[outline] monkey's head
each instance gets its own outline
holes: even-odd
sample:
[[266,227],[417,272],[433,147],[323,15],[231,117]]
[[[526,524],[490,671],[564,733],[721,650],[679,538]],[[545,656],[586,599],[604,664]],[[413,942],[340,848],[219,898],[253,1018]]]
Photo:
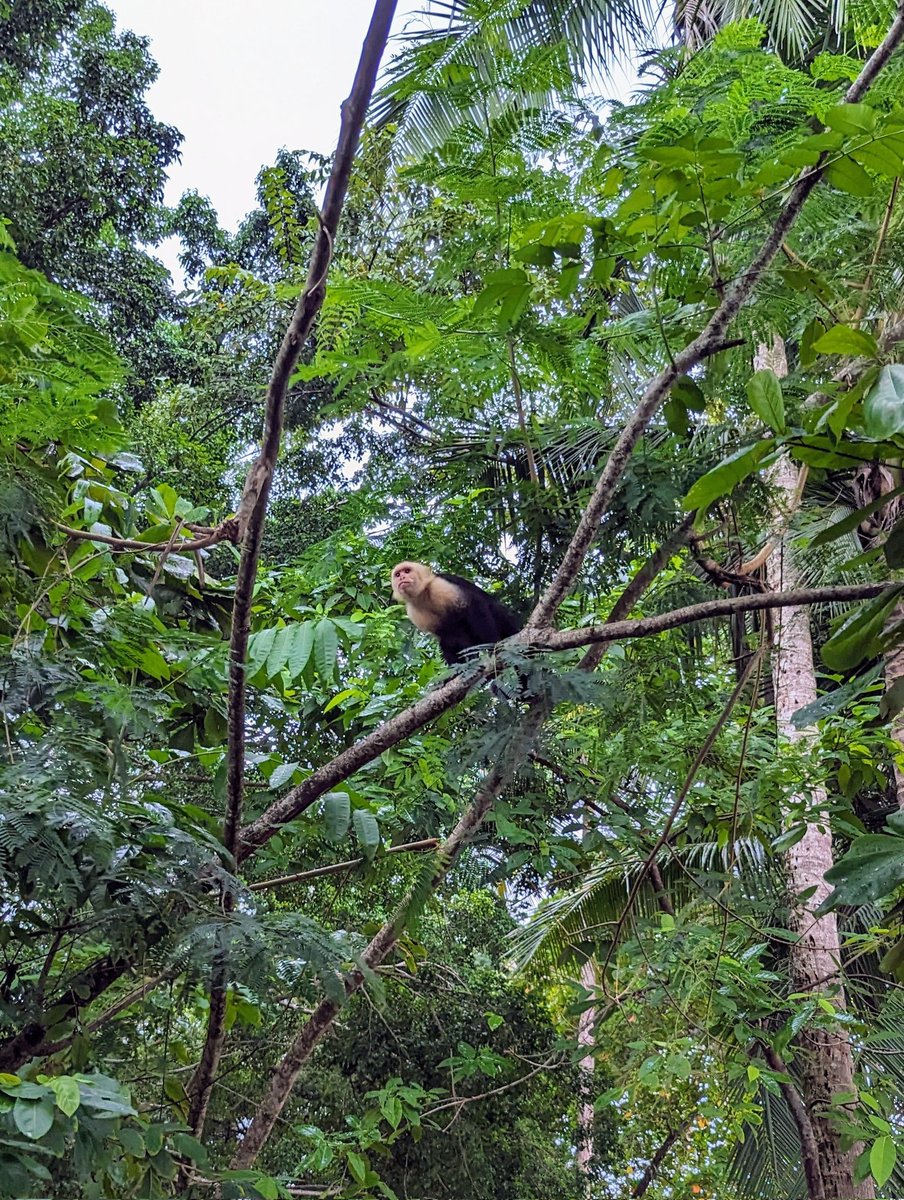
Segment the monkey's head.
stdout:
[[402,602],[413,600],[422,592],[433,576],[433,572],[425,564],[409,561],[403,561],[394,567],[391,574],[392,594],[397,601]]

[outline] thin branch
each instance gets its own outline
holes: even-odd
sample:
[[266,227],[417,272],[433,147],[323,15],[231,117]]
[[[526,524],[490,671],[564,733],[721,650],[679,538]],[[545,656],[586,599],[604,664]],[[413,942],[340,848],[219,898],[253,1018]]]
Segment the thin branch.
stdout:
[[201,538],[173,544],[171,540],[154,543],[102,534],[90,531],[74,529],[54,521],[53,524],[68,537],[79,540],[84,540],[109,545],[118,551],[141,551],[147,553],[173,554],[190,553],[227,541],[237,542],[239,533],[238,523],[231,518]]
[[[261,451],[248,472],[237,514],[242,541],[233,607],[227,707],[227,790],[223,840],[228,854],[235,855],[242,818],[245,765],[245,722],[246,662],[250,632],[252,602],[267,507],[280,447],[286,395],[295,365],[322,306],[335,238],[348,187],[352,165],[396,6],[396,0],[376,0],[350,94],[343,104],[339,137],[305,284],[278,351],[267,390]],[[212,971],[209,1019],[204,1050],[190,1087],[191,1098],[190,1123],[196,1135],[201,1133],[225,1037],[226,990],[228,979],[226,946],[220,947]],[[228,914],[235,901],[231,893],[223,891],[223,908]]]
[[528,465],[530,481],[535,485],[539,486],[539,477],[534,453],[527,424],[523,396],[523,390],[520,376],[517,367],[513,337],[510,333],[507,337],[507,342],[510,372],[519,426],[523,439]]
[[264,428],[260,453],[247,475],[239,512],[242,534],[242,554],[237,575],[232,624],[228,710],[227,806],[224,827],[224,845],[231,854],[235,852],[242,812],[245,759],[245,668],[250,630],[251,607],[266,511],[281,440],[285,399],[293,369],[325,298],[325,282],[355,154],[395,10],[395,0],[376,0],[350,95],[343,104],[339,138],[305,284],[275,360],[266,395]]
[[684,1135],[690,1126],[692,1118],[688,1118],[678,1126],[670,1130],[654,1155],[643,1174],[632,1190],[631,1196],[638,1200],[644,1196],[651,1184],[655,1179],[660,1167],[675,1143]]
[[[542,628],[551,624],[563,600],[573,586],[634,449],[650,421],[667,397],[677,379],[717,351],[729,326],[780,249],[808,197],[822,177],[825,161],[824,154],[815,164],[801,171],[761,248],[745,271],[726,288],[724,297],[705,327],[647,386],[637,407],[620,434],[556,574],[528,621],[529,628]],[[900,9],[883,41],[870,57],[844,97],[847,103],[854,103],[863,96],[904,38],[904,9]]]
[[893,182],[890,194],[878,235],[873,255],[862,287],[861,296],[858,306],[851,320],[851,324],[856,327],[863,318],[871,290],[875,273],[887,235],[900,184],[900,177],[896,177]]
[[[831,586],[719,598],[651,617],[617,622],[610,625],[581,627],[559,631],[537,631],[522,643],[533,649],[552,651],[570,650],[585,645],[648,637],[696,622],[740,612],[869,599],[901,585],[888,581],[857,584]],[[513,645],[521,644],[521,634],[508,641]]]
[[[247,885],[249,891],[261,891],[284,885],[293,884],[328,875],[342,873],[374,860],[359,857],[353,859],[271,879],[251,883]],[[388,847],[380,857],[402,853],[417,853],[436,849],[439,843],[437,838],[428,838],[422,840]]]

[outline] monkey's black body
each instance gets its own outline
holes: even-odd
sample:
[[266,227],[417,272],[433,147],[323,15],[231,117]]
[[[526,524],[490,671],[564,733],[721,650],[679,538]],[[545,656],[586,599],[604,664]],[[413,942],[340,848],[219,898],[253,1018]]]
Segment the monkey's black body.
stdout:
[[437,577],[455,586],[461,597],[461,604],[444,612],[434,631],[445,661],[448,665],[463,662],[465,650],[478,645],[492,644],[514,635],[522,628],[523,623],[509,608],[467,579],[456,575],[436,572]]

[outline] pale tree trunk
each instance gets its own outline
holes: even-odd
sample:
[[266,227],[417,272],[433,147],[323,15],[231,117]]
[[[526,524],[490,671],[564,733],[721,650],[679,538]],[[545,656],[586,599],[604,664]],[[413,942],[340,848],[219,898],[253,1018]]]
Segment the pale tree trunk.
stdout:
[[[596,1006],[591,1006],[581,1012],[578,1020],[577,1043],[585,1052],[579,1062],[580,1081],[579,1140],[577,1155],[577,1165],[583,1175],[587,1177],[594,1149],[592,1133],[594,1116],[593,1091],[593,1080],[595,1068],[594,1048],[595,1040]],[[595,961],[591,958],[582,966],[580,980],[582,987],[589,993],[594,994],[597,984]]]
[[[855,1094],[852,1051],[847,1035],[839,1030],[804,1030],[796,1040],[795,1064],[803,1102],[809,1115],[818,1162],[806,1162],[810,1200],[848,1200],[875,1197],[872,1178],[855,1186],[852,1171],[861,1146],[843,1150],[840,1135],[826,1117],[833,1102],[842,1097],[849,1105]],[[820,816],[809,823],[804,837],[788,851],[786,862],[789,896],[789,927],[797,937],[789,952],[793,990],[826,998],[839,1011],[846,1006],[840,970],[841,950],[836,914],[813,915],[831,889],[823,877],[833,864],[831,836],[827,820]],[[777,731],[781,741],[803,747],[813,739],[814,729],[797,729],[792,722],[793,714],[818,698],[808,608],[789,608],[775,610],[772,665]],[[765,565],[770,589],[783,590],[800,586],[786,530],[800,499],[801,483],[797,469],[784,454],[770,471],[776,498],[775,546]],[[784,374],[784,347],[778,338],[771,352],[762,346],[754,365],[771,367],[778,375]],[[818,811],[825,808],[826,792],[821,786],[809,786],[807,793],[788,799]]]

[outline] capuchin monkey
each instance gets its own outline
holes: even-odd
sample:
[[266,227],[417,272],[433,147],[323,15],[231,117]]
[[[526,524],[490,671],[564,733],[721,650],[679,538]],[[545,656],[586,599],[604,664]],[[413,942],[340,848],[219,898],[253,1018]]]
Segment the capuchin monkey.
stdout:
[[437,639],[445,662],[449,665],[462,662],[467,649],[476,645],[494,644],[515,634],[522,628],[522,623],[510,609],[473,583],[459,576],[434,572],[424,564],[407,561],[398,564],[391,570],[392,597],[406,605],[408,618],[419,630],[433,634]]

